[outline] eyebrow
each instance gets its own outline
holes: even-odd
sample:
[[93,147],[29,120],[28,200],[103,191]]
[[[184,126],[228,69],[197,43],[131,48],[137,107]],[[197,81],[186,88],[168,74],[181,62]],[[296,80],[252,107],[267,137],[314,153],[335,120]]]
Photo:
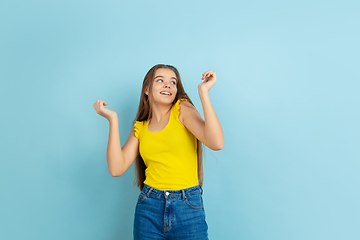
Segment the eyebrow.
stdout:
[[[157,79],[155,78],[160,77],[164,78],[165,77],[160,75],[158,76],[157,76],[153,79]],[[174,77],[170,78],[173,79],[177,81],[178,80]]]

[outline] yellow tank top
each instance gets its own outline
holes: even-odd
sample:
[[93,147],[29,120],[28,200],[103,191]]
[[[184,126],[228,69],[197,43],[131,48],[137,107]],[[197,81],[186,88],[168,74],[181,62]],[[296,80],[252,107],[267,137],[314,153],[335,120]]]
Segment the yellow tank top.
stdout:
[[148,129],[149,120],[140,122],[136,121],[134,125],[135,135],[139,140],[139,150],[140,154],[143,159],[146,166],[144,183],[156,189],[163,190],[180,190],[198,185],[197,158],[197,140],[193,134],[180,122],[179,117],[180,100],[184,100],[189,101],[186,99],[179,99],[172,107],[168,124],[161,131],[155,132],[150,132]]

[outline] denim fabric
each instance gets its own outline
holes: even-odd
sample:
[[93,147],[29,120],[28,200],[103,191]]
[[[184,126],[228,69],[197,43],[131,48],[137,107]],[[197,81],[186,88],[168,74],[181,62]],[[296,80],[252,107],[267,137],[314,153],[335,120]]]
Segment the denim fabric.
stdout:
[[145,184],[143,190],[139,195],[135,211],[133,234],[135,240],[153,239],[182,240],[208,240],[208,226],[206,222],[202,196],[203,191],[200,185],[185,189],[179,190],[166,190],[166,191],[155,189]]

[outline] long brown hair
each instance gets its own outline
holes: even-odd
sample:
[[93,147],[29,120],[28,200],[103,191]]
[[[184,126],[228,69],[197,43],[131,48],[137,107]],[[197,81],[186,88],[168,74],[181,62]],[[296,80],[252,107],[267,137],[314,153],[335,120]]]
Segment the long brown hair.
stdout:
[[[181,80],[180,75],[178,71],[174,66],[161,64],[157,64],[150,69],[145,76],[143,82],[138,110],[135,120],[133,122],[134,125],[136,121],[146,121],[152,118],[151,99],[145,94],[145,90],[148,86],[148,93],[151,97],[152,91],[152,84],[154,75],[156,70],[160,68],[166,68],[171,70],[175,73],[177,80],[177,93],[174,100],[172,104],[173,105],[181,98],[188,99],[191,104],[194,105],[191,100],[186,93],[183,87]],[[137,155],[135,162],[136,162],[135,169],[135,178],[134,185],[137,185],[140,189],[142,191],[144,185],[145,177],[145,172],[146,166],[140,154]],[[201,142],[197,139],[197,150],[198,172],[198,180],[200,185],[203,186],[203,177],[204,175],[202,162],[203,158],[203,146]]]

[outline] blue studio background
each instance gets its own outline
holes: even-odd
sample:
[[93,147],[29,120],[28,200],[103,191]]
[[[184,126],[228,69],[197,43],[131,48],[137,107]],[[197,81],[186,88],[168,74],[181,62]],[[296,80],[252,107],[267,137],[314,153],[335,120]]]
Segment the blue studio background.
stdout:
[[106,152],[109,130],[109,122],[94,111],[93,104],[96,100],[106,100],[108,108],[118,112],[121,144],[125,143],[137,111],[143,78],[148,70],[155,64],[162,63],[174,65],[180,72],[185,89],[199,111],[203,115],[197,89],[202,73],[211,69],[217,73],[218,81],[210,91],[211,100],[224,129],[225,147],[217,152],[206,149],[205,158],[204,201],[210,239],[281,240],[360,239],[360,176],[359,83],[360,1],[111,1],[18,1],[2,0],[0,6],[0,60],[1,98],[0,239],[95,239],[132,239],[133,216],[139,191],[134,185],[134,164],[122,177],[112,178],[107,169]]

